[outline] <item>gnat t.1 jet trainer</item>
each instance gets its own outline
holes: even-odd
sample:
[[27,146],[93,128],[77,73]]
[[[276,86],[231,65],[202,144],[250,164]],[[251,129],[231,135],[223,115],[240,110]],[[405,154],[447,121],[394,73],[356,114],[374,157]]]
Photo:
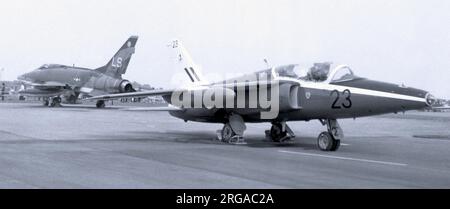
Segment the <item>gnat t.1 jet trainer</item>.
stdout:
[[318,147],[324,151],[334,151],[338,149],[344,136],[343,132],[337,120],[344,118],[353,118],[405,111],[424,108],[433,104],[435,98],[426,91],[388,83],[370,80],[356,76],[347,65],[334,65],[330,63],[318,63],[307,66],[295,65],[280,66],[216,83],[206,82],[199,69],[192,61],[186,50],[182,47],[179,41],[175,41],[170,45],[177,53],[177,59],[182,71],[193,85],[185,88],[170,90],[161,90],[98,96],[89,98],[95,100],[106,100],[132,97],[161,96],[170,104],[168,111],[173,116],[188,121],[215,123],[224,123],[224,128],[218,132],[218,137],[225,142],[232,143],[241,142],[246,128],[245,123],[256,123],[271,122],[272,128],[266,131],[266,135],[276,142],[281,142],[295,138],[294,134],[287,124],[288,121],[302,121],[319,120],[328,130],[320,134],[317,141]]
[[[138,37],[134,35],[127,40],[119,50],[106,65],[96,69],[91,69],[67,66],[56,64],[46,64],[37,69],[18,77],[18,79],[28,85],[32,85],[32,88],[23,90],[18,93],[24,96],[42,97],[44,105],[53,107],[60,106],[63,96],[68,103],[76,103],[80,94],[87,96],[93,96],[107,94],[131,92],[135,91],[130,81],[121,78],[126,71],[132,55],[135,51],[135,47]],[[105,101],[98,100],[96,105],[99,109],[105,107]]]

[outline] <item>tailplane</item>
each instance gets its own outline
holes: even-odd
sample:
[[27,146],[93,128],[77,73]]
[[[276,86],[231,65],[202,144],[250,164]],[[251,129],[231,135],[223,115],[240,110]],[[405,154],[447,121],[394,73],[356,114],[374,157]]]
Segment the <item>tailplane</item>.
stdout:
[[124,73],[126,73],[127,68],[129,63],[131,59],[132,54],[134,54],[135,50],[135,46],[137,42],[138,38],[138,36],[131,36],[123,45],[119,50],[106,65],[97,69],[96,70],[104,74],[117,78],[121,78]]

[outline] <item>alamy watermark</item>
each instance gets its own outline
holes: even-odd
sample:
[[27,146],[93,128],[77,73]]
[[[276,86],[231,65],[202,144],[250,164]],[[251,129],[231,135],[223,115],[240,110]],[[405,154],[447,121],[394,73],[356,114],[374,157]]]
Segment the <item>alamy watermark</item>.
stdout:
[[275,119],[279,114],[280,102],[279,81],[271,79],[271,73],[258,73],[260,74],[247,75],[238,77],[238,78],[226,80],[220,83],[216,83],[189,90],[175,90],[171,96],[171,104],[177,107],[184,108],[230,109],[242,109],[255,110],[260,113],[260,119]]

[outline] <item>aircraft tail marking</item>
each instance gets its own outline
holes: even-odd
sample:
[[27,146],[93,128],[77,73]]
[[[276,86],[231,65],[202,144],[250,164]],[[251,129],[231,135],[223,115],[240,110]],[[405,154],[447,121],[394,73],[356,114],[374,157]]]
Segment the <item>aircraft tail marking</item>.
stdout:
[[199,67],[194,63],[191,57],[187,51],[182,45],[182,43],[178,40],[174,40],[170,46],[171,47],[176,51],[178,64],[182,65],[181,66],[181,69],[184,69],[190,80],[194,85],[198,85],[207,84],[207,82],[204,78]]
[[132,55],[133,54],[135,53],[135,46],[137,42],[138,38],[138,36],[131,36],[122,46],[106,65],[97,69],[96,70],[104,74],[106,74],[113,77],[120,78],[126,71]]
[[195,81],[187,68],[184,68],[185,72],[187,73],[189,77],[192,82],[196,82]]

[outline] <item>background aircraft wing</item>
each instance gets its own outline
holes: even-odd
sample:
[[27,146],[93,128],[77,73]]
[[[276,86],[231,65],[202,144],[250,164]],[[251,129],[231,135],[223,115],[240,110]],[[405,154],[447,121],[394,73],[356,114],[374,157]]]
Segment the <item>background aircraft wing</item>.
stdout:
[[246,87],[255,86],[255,87],[262,84],[271,85],[269,84],[274,84],[273,81],[253,81],[249,82],[246,82],[226,84],[219,84],[207,86],[203,86],[203,88],[197,89],[188,89],[156,90],[137,92],[122,93],[114,94],[108,94],[90,97],[85,99],[86,100],[102,100],[106,101],[109,100],[113,100],[125,98],[138,98],[142,97],[161,96],[165,96],[170,95],[175,91],[179,92],[186,91],[194,91],[198,90],[202,91],[207,89],[210,88],[219,88],[232,89],[235,87]]
[[149,91],[137,92],[125,93],[115,94],[111,94],[96,96],[85,99],[86,100],[112,100],[126,98],[136,98],[143,97],[156,96],[160,96],[171,95],[174,90],[153,90]]
[[432,109],[437,110],[450,110],[450,106],[443,106],[439,107],[432,107]]
[[168,105],[170,106],[158,107],[138,107],[128,108],[124,110],[127,111],[144,111],[155,112],[162,111],[160,112],[174,111],[181,110],[181,109],[174,106]]

